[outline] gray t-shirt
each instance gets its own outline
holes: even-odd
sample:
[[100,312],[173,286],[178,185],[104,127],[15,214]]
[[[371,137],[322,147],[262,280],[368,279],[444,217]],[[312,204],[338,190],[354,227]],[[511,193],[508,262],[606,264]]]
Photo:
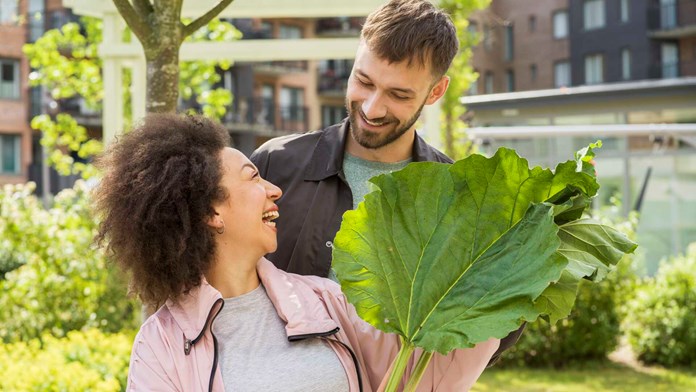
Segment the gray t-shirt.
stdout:
[[373,177],[381,174],[390,173],[402,169],[412,161],[412,158],[402,161],[393,163],[387,163],[365,160],[345,152],[343,163],[343,169],[346,180],[351,190],[353,198],[353,208],[355,209],[357,206],[371,190],[368,180]]
[[348,392],[348,380],[344,369],[333,349],[323,340],[315,338],[294,342],[288,341],[283,320],[278,315],[263,286],[259,287],[244,295],[225,299],[225,305],[213,323],[212,330],[218,342],[219,357],[223,381],[226,391],[242,392],[275,391],[311,391],[320,392],[327,391]]
[[[344,156],[343,165],[343,169],[346,180],[351,190],[353,199],[353,209],[357,208],[358,205],[371,190],[371,185],[368,180],[373,177],[382,174],[390,173],[402,169],[412,162],[412,158],[394,163],[387,163],[365,160],[352,155],[346,152]],[[330,279],[338,283],[338,279],[333,268],[331,268],[328,275],[329,280]]]

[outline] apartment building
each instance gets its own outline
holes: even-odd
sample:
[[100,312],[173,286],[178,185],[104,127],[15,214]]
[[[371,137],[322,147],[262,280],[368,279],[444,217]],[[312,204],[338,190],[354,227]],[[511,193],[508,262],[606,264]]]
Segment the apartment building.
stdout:
[[27,84],[29,69],[26,58],[22,55],[22,45],[27,41],[28,35],[27,26],[21,22],[21,15],[26,14],[29,5],[27,0],[18,1],[0,0],[0,120],[0,175],[0,183],[18,183],[25,182],[28,178],[28,166],[32,159],[32,132],[28,123],[29,107],[29,91]]

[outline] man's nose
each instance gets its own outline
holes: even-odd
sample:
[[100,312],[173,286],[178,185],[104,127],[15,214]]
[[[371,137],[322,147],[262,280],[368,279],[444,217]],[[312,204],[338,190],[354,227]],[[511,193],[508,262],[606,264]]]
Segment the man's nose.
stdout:
[[362,103],[361,108],[366,118],[370,120],[382,118],[386,116],[387,112],[386,106],[384,105],[383,100],[381,94],[376,92],[369,95],[367,99]]

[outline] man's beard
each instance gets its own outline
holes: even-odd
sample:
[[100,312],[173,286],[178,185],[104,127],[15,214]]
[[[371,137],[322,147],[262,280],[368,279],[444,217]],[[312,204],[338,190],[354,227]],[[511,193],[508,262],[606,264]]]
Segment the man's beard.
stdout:
[[392,129],[383,134],[358,127],[357,116],[362,115],[362,111],[358,102],[354,101],[345,103],[349,113],[350,127],[351,135],[358,144],[367,149],[378,149],[387,145],[397,140],[405,133],[412,128],[419,117],[424,106],[425,102],[422,103],[417,111],[412,117],[402,124],[395,117],[388,115],[382,118],[376,119],[370,119],[370,122],[395,124]]

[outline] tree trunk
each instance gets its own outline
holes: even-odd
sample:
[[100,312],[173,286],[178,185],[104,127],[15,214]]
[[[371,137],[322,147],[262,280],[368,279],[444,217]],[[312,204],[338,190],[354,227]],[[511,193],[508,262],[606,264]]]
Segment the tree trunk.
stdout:
[[164,8],[162,13],[154,14],[154,27],[150,36],[143,45],[146,59],[147,77],[146,113],[156,112],[160,113],[171,112],[176,112],[178,101],[179,85],[179,51],[183,38],[182,26],[179,13],[173,9]]

